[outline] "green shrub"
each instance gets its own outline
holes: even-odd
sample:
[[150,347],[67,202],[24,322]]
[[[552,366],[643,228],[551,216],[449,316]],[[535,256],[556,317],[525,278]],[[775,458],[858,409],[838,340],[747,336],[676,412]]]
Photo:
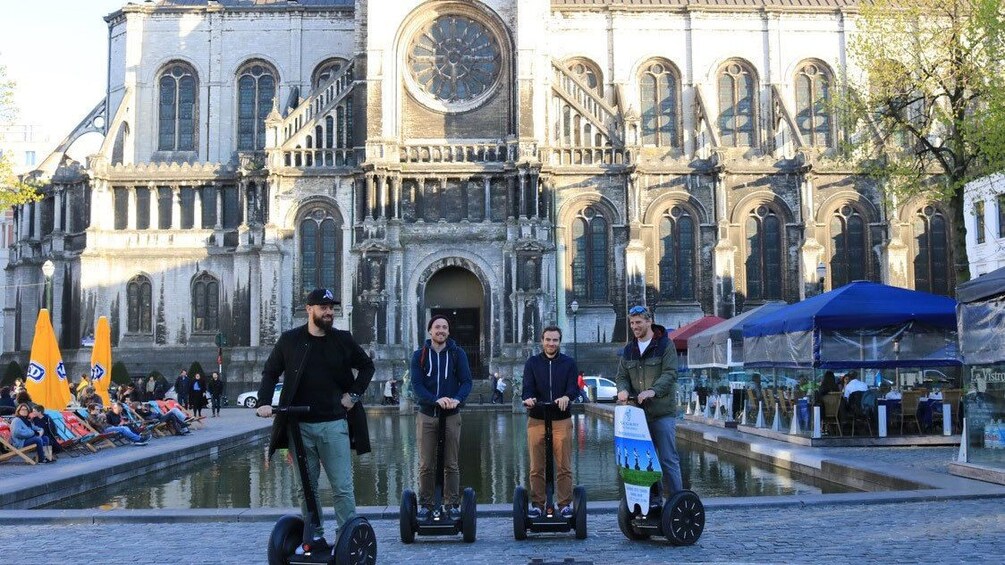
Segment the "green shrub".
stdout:
[[24,380],[25,374],[18,362],[12,360],[7,366],[2,379],[0,381],[0,385],[5,386],[13,386],[16,379],[20,378]]
[[190,366],[188,371],[188,375],[190,379],[194,379],[194,374],[199,373],[204,378],[208,376],[198,361],[194,361]]
[[122,361],[116,361],[112,367],[112,381],[120,385],[125,385],[132,384],[128,369]]

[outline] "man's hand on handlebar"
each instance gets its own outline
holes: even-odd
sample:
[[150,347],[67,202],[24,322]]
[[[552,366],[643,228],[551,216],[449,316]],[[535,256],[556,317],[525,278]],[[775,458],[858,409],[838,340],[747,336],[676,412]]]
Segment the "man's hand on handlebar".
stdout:
[[627,402],[629,395],[627,391],[619,391],[617,395],[617,402],[620,404],[624,404]]
[[647,400],[656,396],[655,390],[648,389],[641,392],[637,395],[637,400],[639,404],[643,403]]
[[455,408],[459,405],[459,402],[455,399],[448,397],[442,397],[436,400],[436,402],[441,408],[447,410]]
[[273,416],[273,410],[271,405],[263,405],[258,407],[255,414],[259,417],[267,418]]
[[528,408],[534,408],[534,407],[536,403],[536,399],[534,398],[530,398],[525,400],[524,399],[523,404]]
[[555,399],[555,403],[561,411],[566,411],[568,407],[570,400],[567,396],[563,396]]

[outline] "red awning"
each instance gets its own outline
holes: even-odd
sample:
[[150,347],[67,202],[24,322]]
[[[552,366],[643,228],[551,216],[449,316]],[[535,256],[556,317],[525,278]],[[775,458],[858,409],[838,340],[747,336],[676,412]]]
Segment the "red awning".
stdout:
[[686,351],[688,338],[726,320],[716,316],[704,316],[673,331],[668,334],[668,338],[672,340],[675,346],[678,351]]

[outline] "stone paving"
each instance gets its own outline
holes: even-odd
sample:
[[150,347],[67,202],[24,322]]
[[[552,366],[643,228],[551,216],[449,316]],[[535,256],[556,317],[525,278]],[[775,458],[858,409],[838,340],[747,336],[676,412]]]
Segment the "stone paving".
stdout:
[[[707,500],[707,527],[696,546],[677,548],[662,541],[630,542],[618,531],[613,503],[591,502],[588,539],[579,542],[569,535],[533,535],[525,542],[515,542],[506,505],[480,505],[478,541],[470,546],[454,538],[420,538],[410,547],[399,542],[397,520],[387,518],[396,508],[369,508],[360,510],[373,518],[379,545],[378,561],[385,564],[427,559],[438,564],[527,563],[539,558],[545,563],[561,563],[568,558],[578,563],[757,562],[993,562],[1005,553],[1005,488],[949,476],[946,468],[955,455],[955,448],[798,448],[804,457],[824,457],[850,461],[865,468],[896,469],[901,473],[938,477],[938,488],[922,491]],[[74,563],[128,561],[138,563],[264,563],[265,543],[279,509],[134,512],[0,510],[0,563]],[[145,448],[128,447],[35,468],[24,465],[0,465],[0,496],[14,482],[66,475],[107,465],[115,458],[143,459]],[[150,444],[172,449],[193,442],[215,441],[229,433],[268,425],[244,410],[229,410],[203,430],[186,437],[163,438]],[[754,438],[758,444],[774,441]]]

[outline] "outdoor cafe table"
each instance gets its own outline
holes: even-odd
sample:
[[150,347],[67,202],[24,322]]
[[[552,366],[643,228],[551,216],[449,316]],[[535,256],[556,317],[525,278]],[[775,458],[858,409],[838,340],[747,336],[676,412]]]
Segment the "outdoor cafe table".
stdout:
[[[941,393],[934,393],[929,396],[920,398],[916,410],[916,414],[921,430],[929,430],[933,422],[933,413],[942,411],[942,397]],[[888,425],[892,423],[893,416],[900,413],[902,409],[900,395],[896,398],[879,399],[878,404],[887,406],[887,411]]]

